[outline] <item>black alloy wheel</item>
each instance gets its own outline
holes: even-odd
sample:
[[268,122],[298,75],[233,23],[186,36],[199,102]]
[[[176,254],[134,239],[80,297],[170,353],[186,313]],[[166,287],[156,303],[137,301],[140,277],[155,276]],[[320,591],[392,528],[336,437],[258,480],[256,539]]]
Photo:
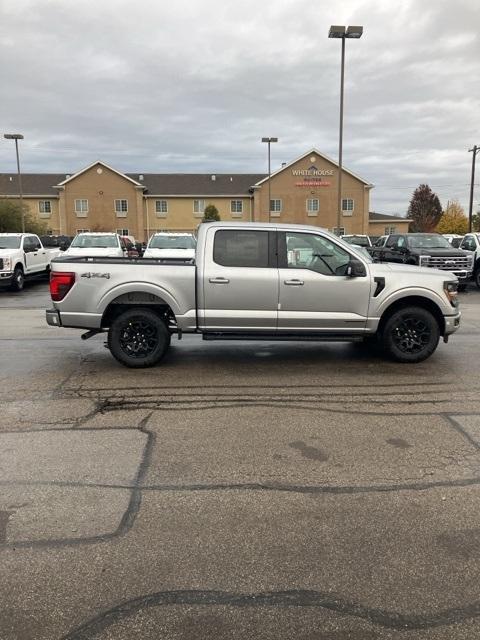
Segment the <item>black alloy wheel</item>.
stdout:
[[163,358],[170,344],[170,334],[165,324],[159,316],[148,308],[137,308],[128,310],[121,314],[113,321],[108,334],[108,346],[113,356],[120,362],[128,367],[137,368],[154,366]]
[[382,334],[383,347],[390,356],[397,361],[413,363],[420,362],[428,358],[435,350],[439,342],[440,334],[438,323],[432,313],[420,307],[407,307],[396,311],[386,322]]

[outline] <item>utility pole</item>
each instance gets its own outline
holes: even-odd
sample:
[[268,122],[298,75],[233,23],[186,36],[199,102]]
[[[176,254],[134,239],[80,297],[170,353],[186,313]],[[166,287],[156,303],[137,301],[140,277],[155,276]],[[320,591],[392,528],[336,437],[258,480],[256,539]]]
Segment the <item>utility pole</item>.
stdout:
[[476,156],[479,151],[480,153],[480,146],[474,145],[472,149],[469,149],[469,152],[472,152],[472,163],[471,176],[470,193],[468,227],[470,234],[472,231],[472,227],[473,205],[474,185],[475,173],[475,168]]

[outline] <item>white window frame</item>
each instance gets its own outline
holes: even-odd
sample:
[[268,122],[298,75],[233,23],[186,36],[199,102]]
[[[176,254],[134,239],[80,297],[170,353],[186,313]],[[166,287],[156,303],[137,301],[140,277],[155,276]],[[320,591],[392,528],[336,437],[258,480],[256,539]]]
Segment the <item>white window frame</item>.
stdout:
[[124,229],[116,229],[116,234],[118,234],[120,236],[128,236],[129,234],[129,229],[122,228]]
[[40,216],[45,217],[50,217],[50,216],[52,212],[51,200],[39,200],[38,204],[38,208]]
[[278,198],[273,198],[271,199],[270,200],[270,216],[273,217],[279,217],[282,211],[283,207],[282,199]]
[[159,199],[155,200],[155,213],[156,217],[166,217],[168,213],[168,201],[164,199]]
[[[306,202],[306,206],[307,216],[309,216],[313,217],[318,215],[320,207],[320,203],[319,198],[307,198]],[[311,207],[311,203],[316,203],[316,208]]]
[[342,237],[341,236],[345,235],[345,227],[341,227],[339,228],[340,232],[340,234],[337,234],[337,227],[332,228],[332,234]]
[[383,235],[388,235],[395,234],[397,233],[396,228],[395,226],[388,226],[386,227],[385,228],[385,234]]
[[90,232],[90,229],[77,229],[75,234],[86,233]]
[[193,202],[193,213],[195,217],[203,217],[204,213],[206,207],[204,199],[194,199]]
[[128,213],[128,199],[123,198],[121,199],[115,199],[114,201],[114,205],[116,216],[117,217],[127,217]]
[[354,211],[354,199],[350,198],[343,198],[342,201],[342,214],[345,216],[352,216]]
[[87,217],[89,210],[89,204],[88,199],[75,199],[74,204],[76,217]]
[[243,214],[243,201],[238,199],[232,199],[230,202],[230,211],[232,216],[241,217]]

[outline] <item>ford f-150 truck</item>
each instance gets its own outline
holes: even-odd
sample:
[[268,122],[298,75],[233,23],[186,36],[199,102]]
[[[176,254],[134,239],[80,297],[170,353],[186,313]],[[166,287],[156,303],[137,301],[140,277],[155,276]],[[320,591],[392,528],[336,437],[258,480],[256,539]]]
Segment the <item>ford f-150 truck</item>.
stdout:
[[48,325],[87,329],[84,339],[108,330],[108,347],[117,360],[130,367],[147,367],[158,363],[167,351],[172,333],[201,333],[204,340],[279,340],[378,341],[388,355],[401,362],[419,362],[434,353],[441,335],[445,340],[459,328],[460,315],[456,293],[458,282],[453,274],[439,270],[394,264],[377,264],[359,250],[319,227],[252,223],[207,223],[200,225],[195,260],[142,258],[132,260],[91,257],[59,257],[52,264],[50,289],[54,308],[45,312]]
[[0,285],[8,285],[14,291],[22,290],[26,278],[35,277],[49,273],[51,260],[61,253],[60,248],[49,249],[45,248],[37,235],[26,233],[0,233]]
[[383,246],[372,246],[368,250],[374,261],[391,262],[435,268],[452,272],[457,276],[460,282],[460,289],[465,289],[468,281],[472,274],[473,266],[473,254],[465,250],[452,247],[446,238],[436,233],[409,233],[405,234],[394,234],[390,235]]

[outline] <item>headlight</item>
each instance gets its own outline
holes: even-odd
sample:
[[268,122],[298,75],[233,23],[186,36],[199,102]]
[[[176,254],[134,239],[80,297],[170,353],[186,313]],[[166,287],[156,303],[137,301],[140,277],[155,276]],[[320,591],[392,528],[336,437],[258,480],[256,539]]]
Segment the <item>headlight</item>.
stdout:
[[11,270],[11,258],[7,257],[6,257],[4,258],[3,259],[3,269],[7,271]]
[[458,307],[458,300],[457,296],[458,288],[458,281],[444,281],[444,289],[446,296],[449,300],[451,305],[454,307]]
[[419,259],[419,266],[428,266],[429,264],[430,257],[429,256],[421,255]]

